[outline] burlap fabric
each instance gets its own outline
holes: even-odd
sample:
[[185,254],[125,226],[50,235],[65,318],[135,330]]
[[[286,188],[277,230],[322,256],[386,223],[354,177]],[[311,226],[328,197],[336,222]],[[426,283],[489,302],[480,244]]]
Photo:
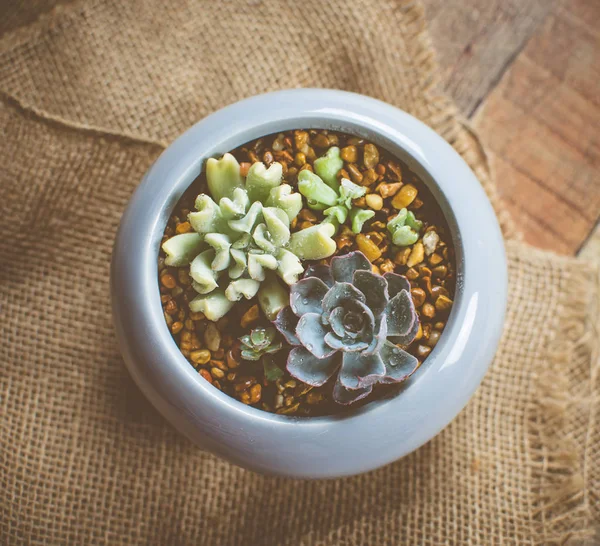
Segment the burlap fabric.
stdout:
[[[598,268],[528,248],[515,239],[512,224],[498,205],[485,156],[475,136],[459,120],[450,102],[435,91],[435,69],[420,6],[397,1],[211,2],[110,1],[86,0],[67,4],[42,16],[38,21],[7,33],[0,41],[0,113],[3,141],[0,168],[0,285],[2,328],[0,383],[0,544],[331,545],[547,544],[580,543],[590,538],[600,513],[598,416]],[[127,200],[148,166],[176,134],[216,108],[257,92],[294,86],[318,86],[348,89],[381,98],[418,116],[448,139],[470,163],[495,203],[509,242],[510,289],[507,324],[498,355],[476,396],[450,426],[415,454],[368,475],[332,481],[300,482],[254,475],[204,453],[176,434],[140,395],[123,367],[114,339],[108,300],[108,276],[112,240]]]

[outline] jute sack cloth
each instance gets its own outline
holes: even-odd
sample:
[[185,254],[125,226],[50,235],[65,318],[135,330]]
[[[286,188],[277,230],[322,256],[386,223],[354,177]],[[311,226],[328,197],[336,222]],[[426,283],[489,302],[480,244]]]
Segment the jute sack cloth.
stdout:
[[[598,492],[600,487],[597,383],[599,268],[525,247],[497,200],[486,159],[475,135],[460,122],[451,103],[435,91],[436,71],[420,5],[396,1],[212,2],[109,1],[92,0],[71,2],[0,39],[0,115],[3,140],[0,167],[0,300],[2,336],[0,378],[0,544],[322,545],[577,544],[589,540],[600,514]],[[301,482],[252,474],[204,453],[177,434],[142,397],[124,369],[114,338],[108,299],[108,277],[112,241],[126,203],[143,174],[169,141],[197,120],[221,106],[259,92],[302,85],[348,89],[381,98],[418,116],[449,140],[472,166],[494,203],[507,237],[510,283],[506,328],[496,359],[475,397],[451,425],[418,451],[389,466],[362,476],[330,481]]]

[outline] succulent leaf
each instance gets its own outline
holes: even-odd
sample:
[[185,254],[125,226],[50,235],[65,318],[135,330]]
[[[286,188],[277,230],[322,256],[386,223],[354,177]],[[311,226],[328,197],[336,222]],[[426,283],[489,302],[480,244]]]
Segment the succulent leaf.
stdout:
[[249,205],[249,199],[246,191],[242,188],[239,187],[234,189],[233,194],[233,199],[226,197],[222,198],[219,202],[219,207],[221,211],[222,215],[225,220],[237,219],[243,217]]
[[260,287],[260,282],[250,279],[236,279],[238,280],[231,281],[224,293],[230,301],[238,301],[243,297],[250,299],[256,295]]
[[330,207],[336,205],[338,201],[338,193],[323,181],[320,176],[308,170],[302,170],[298,175],[298,189],[300,193],[306,197],[309,206],[316,204],[328,206]]
[[317,174],[328,186],[337,191],[339,186],[337,179],[338,172],[343,168],[343,161],[340,155],[340,149],[337,147],[330,147],[324,156],[317,158],[314,162],[314,169]]
[[293,253],[288,250],[281,248],[277,254],[278,263],[277,272],[279,276],[286,284],[291,285],[298,281],[299,276],[303,273],[304,270],[299,258]]
[[419,232],[422,227],[422,222],[416,219],[413,212],[403,207],[393,219],[388,222],[387,227],[388,230],[392,236],[392,243],[398,246],[408,246],[413,244],[418,240]]
[[212,247],[215,252],[215,256],[211,264],[211,268],[215,271],[221,271],[226,269],[229,267],[231,260],[230,254],[231,240],[229,236],[219,233],[207,233],[204,239],[206,243]]
[[263,215],[271,240],[276,247],[281,247],[288,243],[290,237],[289,220],[287,214],[283,211],[274,207],[263,207]]
[[413,302],[411,296],[406,290],[402,290],[390,300],[386,308],[387,325],[388,329],[388,335],[393,336],[402,336],[409,333],[416,319],[416,315]]
[[341,385],[339,377],[334,386],[333,393],[333,398],[336,403],[344,405],[348,405],[366,397],[372,392],[373,387],[371,386],[355,389],[347,389]]
[[287,184],[282,184],[279,186],[271,189],[269,197],[265,203],[266,207],[276,207],[284,211],[287,215],[290,222],[298,215],[302,208],[302,197],[300,193],[292,192],[292,187]]
[[289,295],[286,289],[283,288],[277,278],[271,273],[267,277],[265,282],[262,283],[258,292],[258,299],[259,305],[268,320],[274,321],[281,310],[289,305]]
[[296,347],[289,352],[287,366],[288,373],[302,382],[315,387],[323,385],[337,370],[341,363],[341,357],[337,354],[324,358],[317,358],[309,351],[304,347]]
[[291,286],[290,295],[290,303],[292,311],[299,317],[306,313],[322,313],[322,300],[328,291],[328,287],[321,279],[314,277],[311,277],[300,280]]
[[173,236],[162,244],[162,248],[166,255],[165,262],[166,266],[178,267],[189,266],[190,262],[198,255],[204,246],[202,238],[198,233],[184,233]]
[[411,288],[410,283],[407,278],[401,275],[394,273],[389,272],[382,275],[386,280],[388,284],[388,296],[390,299],[403,290],[410,292]]
[[311,264],[306,270],[304,274],[304,278],[316,277],[323,281],[327,286],[329,288],[333,286],[334,282],[331,272],[331,268],[329,266],[322,264]]
[[195,203],[196,212],[189,212],[188,219],[192,227],[197,233],[202,234],[213,232],[222,232],[225,226],[225,222],[220,209],[209,195],[201,194],[196,198]]
[[364,209],[356,207],[352,207],[349,214],[351,222],[351,228],[353,233],[357,234],[361,232],[365,222],[375,216],[375,211],[368,209]]
[[331,259],[331,271],[333,278],[336,282],[342,282],[351,283],[353,280],[354,272],[358,270],[365,270],[372,271],[372,265],[362,252],[355,251],[342,256],[337,256]]
[[316,357],[322,359],[334,354],[336,350],[325,343],[324,338],[328,331],[321,322],[321,316],[317,313],[305,313],[299,320],[296,329],[296,335],[302,345]]
[[323,223],[303,229],[292,234],[290,240],[288,247],[298,258],[305,260],[319,260],[330,256],[336,251],[337,246],[332,237],[335,233],[336,229],[332,224],[327,223]]
[[384,383],[396,383],[401,382],[408,378],[417,368],[419,363],[417,358],[391,343],[386,341],[383,345],[379,353],[386,369],[385,378],[381,381]]
[[230,250],[231,259],[232,258],[234,263],[230,266],[228,271],[230,279],[237,279],[243,275],[247,268],[247,254],[241,250],[232,248]]
[[263,359],[263,366],[264,374],[265,378],[269,381],[274,382],[283,377],[284,373],[279,367],[276,363],[273,358],[269,356],[265,356]]
[[202,312],[210,321],[216,321],[221,318],[233,307],[234,303],[227,298],[223,290],[217,289],[208,294],[198,296],[190,301],[189,305],[191,312]]
[[206,163],[206,174],[209,191],[213,198],[218,202],[224,197],[232,198],[234,189],[243,186],[243,180],[240,171],[240,165],[233,155],[226,153],[221,159],[209,158]]
[[217,288],[217,274],[212,268],[212,262],[215,256],[214,250],[209,249],[198,255],[190,264],[190,275],[197,285],[193,287],[201,294],[206,294]]
[[296,327],[299,320],[288,305],[278,312],[274,324],[278,330],[284,337],[289,344],[294,345],[301,345],[300,341],[296,335]]
[[258,281],[264,281],[266,274],[265,269],[274,270],[278,268],[278,262],[276,258],[270,254],[261,254],[252,252],[248,254],[248,272],[251,278]]
[[363,293],[351,284],[347,283],[336,282],[333,287],[329,289],[323,299],[322,306],[323,311],[327,314],[337,307],[342,306],[349,301],[356,301],[364,303],[366,299]]
[[366,304],[376,317],[384,311],[388,302],[388,284],[386,279],[382,276],[366,270],[359,270],[354,273],[353,282],[354,286],[364,294],[366,298]]
[[249,210],[243,218],[235,220],[229,220],[228,223],[229,227],[233,230],[240,233],[252,233],[253,227],[260,221],[259,219],[262,215],[262,203],[257,201],[252,203]]
[[353,199],[358,199],[366,194],[366,188],[358,185],[345,178],[342,178],[339,190],[339,197],[338,202],[344,205],[347,209],[351,208]]
[[344,352],[342,364],[339,375],[340,384],[348,389],[355,389],[372,385],[382,379],[385,374],[386,370],[385,366],[381,358],[378,354],[367,355],[359,352]]
[[272,189],[278,187],[281,183],[283,175],[282,166],[279,162],[272,163],[267,169],[262,162],[256,162],[250,166],[246,179],[246,188],[250,202],[257,202],[255,201],[265,202],[269,196]]
[[344,224],[347,218],[348,214],[348,208],[344,206],[340,205],[336,205],[328,208],[323,211],[324,216],[332,220],[335,220],[339,225]]

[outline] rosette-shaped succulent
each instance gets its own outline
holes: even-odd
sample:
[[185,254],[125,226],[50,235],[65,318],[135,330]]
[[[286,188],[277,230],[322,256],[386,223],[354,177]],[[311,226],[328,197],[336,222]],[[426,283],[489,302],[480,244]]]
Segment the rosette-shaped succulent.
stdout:
[[409,291],[411,286],[405,277],[389,272],[382,276],[372,272],[371,264],[361,252],[353,252],[344,256],[332,258],[330,266],[315,265],[308,268],[303,279],[291,286],[290,305],[280,311],[274,324],[290,344],[296,346],[288,353],[287,368],[290,374],[299,380],[313,386],[321,386],[337,373],[333,394],[334,400],[341,404],[349,404],[367,396],[375,383],[398,383],[410,376],[418,365],[418,360],[400,347],[408,345],[418,333],[419,321]]
[[398,213],[398,214],[387,223],[387,228],[391,235],[393,244],[400,246],[408,246],[414,244],[418,239],[420,231],[423,225],[422,221],[417,220],[413,212],[403,208]]
[[241,355],[244,360],[258,361],[264,354],[272,354],[277,352],[282,349],[282,343],[280,339],[277,339],[278,335],[276,329],[272,327],[264,328],[254,328],[250,333],[239,338],[242,345],[241,350]]
[[[292,191],[291,186],[282,183],[282,165],[276,162],[267,167],[258,161],[251,166],[245,179],[240,175],[240,166],[234,156],[226,154],[220,159],[208,159],[206,167],[207,182],[211,195],[201,194],[195,200],[195,211],[189,214],[188,219],[195,233],[176,235],[165,242],[162,247],[167,255],[165,264],[179,267],[189,265],[193,288],[200,294],[189,303],[192,310],[202,312],[211,320],[218,320],[230,310],[234,302],[244,298],[249,299],[258,294],[261,307],[270,320],[286,304],[287,293],[270,271],[275,274],[288,285],[295,283],[304,269],[299,259],[320,259],[332,255],[336,248],[331,226],[316,226],[291,234],[289,225],[302,209],[302,196]],[[269,275],[270,281],[261,285]]]

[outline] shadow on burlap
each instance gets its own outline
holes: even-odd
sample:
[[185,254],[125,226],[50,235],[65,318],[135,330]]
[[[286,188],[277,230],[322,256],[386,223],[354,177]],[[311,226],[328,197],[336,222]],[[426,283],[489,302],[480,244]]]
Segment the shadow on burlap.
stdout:
[[[4,139],[0,178],[1,229],[0,296],[2,331],[0,386],[0,544],[271,544],[276,545],[383,544],[575,544],[585,541],[598,518],[599,463],[597,378],[598,374],[598,269],[573,259],[561,258],[524,246],[497,200],[483,149],[447,99],[436,92],[435,66],[420,5],[390,0],[358,2],[184,2],[169,10],[158,0],[125,2],[78,0],[0,39],[0,116]],[[428,444],[399,462],[362,476],[331,481],[300,482],[251,474],[202,452],[174,432],[143,398],[125,372],[115,343],[108,300],[108,275],[112,240],[127,200],[150,164],[176,135],[211,111],[248,95],[275,89],[301,86],[333,87],[369,94],[401,107],[425,121],[453,144],[475,171],[493,201],[507,237],[510,289],[506,329],[497,357],[476,396],[454,422]]]

